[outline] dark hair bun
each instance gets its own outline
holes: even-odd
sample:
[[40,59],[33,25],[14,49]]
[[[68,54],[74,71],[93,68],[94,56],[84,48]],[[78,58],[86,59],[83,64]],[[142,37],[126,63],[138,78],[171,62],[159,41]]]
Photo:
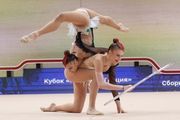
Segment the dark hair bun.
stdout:
[[113,43],[116,43],[120,40],[118,38],[113,38]]
[[65,50],[64,53],[64,55],[69,55],[70,53],[70,51],[69,50]]

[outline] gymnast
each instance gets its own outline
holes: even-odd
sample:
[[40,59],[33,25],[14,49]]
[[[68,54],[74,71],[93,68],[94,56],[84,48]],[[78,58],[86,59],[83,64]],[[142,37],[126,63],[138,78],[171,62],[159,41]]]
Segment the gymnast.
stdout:
[[[27,42],[36,40],[37,38],[38,37],[44,34],[54,31],[59,28],[62,23],[65,22],[69,22],[68,27],[69,27],[69,31],[68,35],[71,36],[76,36],[75,44],[73,45],[70,52],[77,56],[79,60],[77,61],[81,63],[83,59],[93,55],[97,53],[98,52],[105,52],[108,50],[104,48],[95,48],[94,43],[93,32],[93,28],[96,28],[99,23],[112,27],[120,31],[124,32],[128,32],[129,28],[124,27],[122,23],[117,24],[112,18],[108,16],[104,16],[97,13],[96,12],[86,8],[80,8],[73,11],[67,12],[63,12],[58,15],[51,21],[42,28],[31,33],[21,38],[21,42],[27,43]],[[115,67],[111,67],[108,71],[107,73],[108,73],[110,83],[115,84]],[[118,113],[124,113],[124,111],[121,106],[118,98],[115,102],[116,102]],[[118,91],[112,91],[114,97],[118,94]],[[90,96],[94,93],[94,91],[93,93],[94,88],[90,94]],[[89,108],[93,110],[94,111],[91,107]]]
[[[102,89],[111,90],[125,90],[132,86],[133,85],[128,85],[124,86],[120,85],[115,85],[105,82],[103,76],[103,72],[107,71],[110,67],[111,66],[116,66],[119,61],[123,55],[124,53],[124,46],[116,39],[114,39],[113,42],[108,49],[108,52],[104,54],[97,54],[85,59],[81,64],[79,67],[78,62],[79,64],[78,59],[74,54],[70,54],[70,52],[69,51],[65,51],[63,62],[64,67],[66,68],[64,72],[66,78],[72,82],[73,82],[74,88],[74,101],[75,102],[57,106],[53,102],[49,107],[45,108],[41,108],[42,111],[47,112],[52,112],[61,111],[68,112],[79,113],[83,110],[84,103],[86,96],[86,90],[87,88],[82,84],[85,82],[89,82],[87,81],[91,80],[95,83],[94,84],[89,86],[97,90],[98,90],[98,88]],[[97,95],[93,96],[96,97],[96,96]]]

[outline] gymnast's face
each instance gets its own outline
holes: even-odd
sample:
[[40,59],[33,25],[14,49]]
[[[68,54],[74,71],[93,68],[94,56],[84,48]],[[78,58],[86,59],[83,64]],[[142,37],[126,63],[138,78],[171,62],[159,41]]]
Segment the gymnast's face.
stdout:
[[71,73],[75,73],[78,67],[78,63],[77,60],[75,60],[70,62],[66,65],[65,69],[69,71]]
[[112,65],[117,65],[118,63],[121,59],[124,54],[124,53],[125,52],[120,49],[117,48],[111,51],[109,51],[110,57],[111,62],[112,60]]

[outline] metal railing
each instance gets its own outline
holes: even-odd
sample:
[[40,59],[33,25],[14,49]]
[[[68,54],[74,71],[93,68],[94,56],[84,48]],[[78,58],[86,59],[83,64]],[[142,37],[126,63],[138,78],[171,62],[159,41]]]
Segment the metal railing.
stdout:
[[[15,66],[0,66],[0,71],[15,71],[23,68],[25,65],[35,63],[40,63],[38,64],[45,63],[60,63],[62,62],[62,58],[58,59],[53,58],[51,59],[27,59],[21,62],[19,65]],[[135,61],[139,62],[143,61],[144,62],[149,62],[151,64],[158,70],[160,69],[160,67],[152,58],[146,57],[124,57],[120,60],[123,62],[131,62]],[[180,69],[169,69],[165,70],[162,70],[161,73],[164,74],[180,74]]]

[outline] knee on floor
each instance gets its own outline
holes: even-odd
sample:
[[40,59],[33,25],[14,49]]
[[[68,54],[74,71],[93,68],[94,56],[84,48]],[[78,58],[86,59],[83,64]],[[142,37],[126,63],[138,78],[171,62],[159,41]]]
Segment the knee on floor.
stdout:
[[80,108],[75,108],[74,111],[74,113],[81,113],[82,111],[82,109]]

